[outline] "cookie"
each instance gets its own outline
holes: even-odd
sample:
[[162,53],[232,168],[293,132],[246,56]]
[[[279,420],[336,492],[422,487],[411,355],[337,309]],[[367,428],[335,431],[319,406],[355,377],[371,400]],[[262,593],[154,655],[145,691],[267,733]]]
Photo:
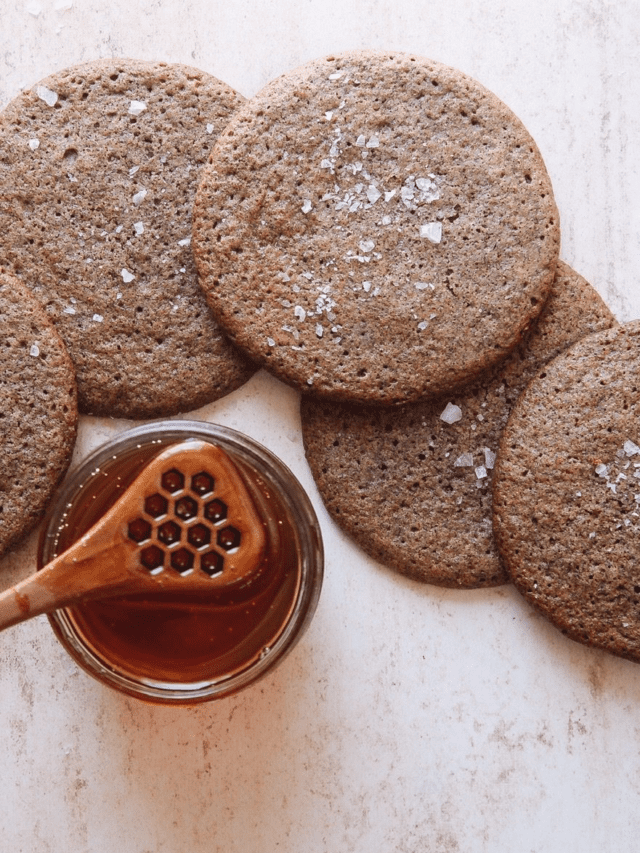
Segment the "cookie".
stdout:
[[62,340],[40,304],[26,288],[12,276],[0,270],[0,555],[27,533],[42,517],[54,489],[67,469],[75,441],[78,414],[76,386],[73,366]]
[[567,265],[559,263],[551,294],[535,326],[506,361],[485,378],[456,395],[385,410],[334,404],[305,398],[302,404],[302,427],[307,458],[321,494],[332,517],[374,558],[416,580],[449,587],[466,588],[498,585],[508,581],[493,540],[491,482],[500,433],[519,394],[544,363],[580,337],[613,324],[613,317],[593,288]]
[[494,520],[496,539],[511,578],[524,597],[571,639],[640,662],[640,320],[583,339],[540,371],[517,403],[502,436],[494,484]]
[[201,167],[205,164],[212,144],[243,98],[214,77],[186,66],[118,59],[91,62],[54,74],[16,97],[0,115],[0,259],[34,291],[60,332],[76,366],[81,410],[86,413],[134,418],[163,416],[193,409],[238,387],[256,370],[232,348],[213,319],[199,288],[190,245],[192,204]]
[[530,135],[506,106],[480,84],[452,68],[408,54],[359,51],[315,61],[275,80],[241,108],[215,145],[197,193],[194,211],[194,251],[201,282],[216,317],[236,343],[262,366],[296,387],[332,399],[394,405],[433,394],[467,381],[505,356],[542,306],[553,279],[559,248],[558,215],[545,165]]

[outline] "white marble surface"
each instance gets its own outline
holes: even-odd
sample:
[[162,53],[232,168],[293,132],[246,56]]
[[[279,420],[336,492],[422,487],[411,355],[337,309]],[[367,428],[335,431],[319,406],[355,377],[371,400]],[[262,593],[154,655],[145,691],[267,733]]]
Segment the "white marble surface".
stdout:
[[[56,642],[44,617],[0,635],[0,850],[137,853],[290,853],[330,851],[482,853],[618,853],[635,849],[640,798],[640,666],[575,645],[538,617],[511,588],[461,593],[410,583],[369,560],[335,528],[324,511],[307,470],[300,438],[297,395],[261,373],[240,391],[194,415],[240,428],[279,453],[309,490],[320,517],[327,547],[326,580],[316,618],[300,645],[274,674],[236,697],[186,710],[149,706],[118,695],[78,671]],[[271,78],[311,58],[348,48],[376,47],[414,51],[462,69],[497,93],[527,125],[546,159],[561,214],[564,259],[593,283],[620,320],[640,317],[640,109],[640,9],[636,0],[510,0],[225,0],[0,0],[0,105],[44,75],[78,61],[113,55],[186,62],[211,72],[249,97]],[[83,420],[78,457],[127,423]],[[34,539],[2,562],[2,586],[32,569]]]

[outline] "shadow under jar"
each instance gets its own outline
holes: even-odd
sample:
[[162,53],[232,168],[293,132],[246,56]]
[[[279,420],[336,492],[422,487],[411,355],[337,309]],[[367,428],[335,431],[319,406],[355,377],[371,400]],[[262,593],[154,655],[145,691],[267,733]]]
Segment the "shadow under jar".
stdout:
[[[195,421],[165,421],[135,427],[102,446],[69,475],[46,518],[37,559],[40,568],[67,548],[104,515],[154,456],[170,445],[192,437],[215,444],[231,458],[239,470],[265,528],[267,545],[261,569],[248,584],[212,589],[211,593],[155,593],[94,600],[50,614],[49,619],[59,640],[78,665],[102,682],[139,699],[168,704],[190,704],[230,695],[252,683],[275,667],[293,647],[314,615],[323,578],[323,548],[318,522],[308,497],[289,469],[273,454],[243,434],[221,426]],[[174,543],[168,529],[157,545],[168,550],[169,559],[188,559],[189,548],[212,574],[227,547],[232,547],[224,520],[225,508],[208,482],[194,479],[179,493],[184,505],[201,502],[215,544],[204,557],[200,541]]]

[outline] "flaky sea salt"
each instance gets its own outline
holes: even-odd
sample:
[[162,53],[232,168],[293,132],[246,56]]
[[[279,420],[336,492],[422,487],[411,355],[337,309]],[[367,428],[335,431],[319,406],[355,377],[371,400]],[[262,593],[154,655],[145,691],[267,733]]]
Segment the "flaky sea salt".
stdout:
[[208,134],[212,134],[214,130],[214,125],[210,123],[209,122],[206,126],[206,131]]
[[428,203],[436,200],[440,198],[440,194],[436,184],[431,180],[427,178],[420,178],[420,177],[415,180],[416,189],[420,190],[420,196],[419,201]]
[[456,405],[449,402],[439,417],[447,424],[452,424],[462,419],[462,410]]
[[374,204],[382,195],[375,185],[371,184],[366,191],[366,195],[368,200],[370,204]]
[[363,240],[359,242],[359,248],[363,254],[368,254],[373,250],[375,246],[375,242],[371,240]]
[[301,208],[302,212],[306,214],[310,212],[313,206],[311,200],[307,199],[305,199]]
[[442,238],[442,224],[439,222],[430,222],[421,225],[419,231],[421,238],[425,238],[435,244],[440,243]]
[[102,323],[104,319],[102,315],[95,313],[92,318],[93,321],[98,323]]
[[135,232],[138,236],[145,232],[144,231],[144,225],[142,221],[141,221],[134,223],[134,228]]
[[273,338],[269,337],[268,336],[267,341],[269,347],[273,347],[276,345],[276,341]]
[[128,109],[128,113],[135,116],[139,116],[142,112],[146,110],[147,108],[146,102],[142,101],[132,100]]
[[371,136],[369,140],[367,141],[366,146],[368,148],[375,148],[379,147],[379,140],[377,136]]
[[316,324],[315,331],[316,334],[318,338],[322,338],[323,336],[323,328],[321,324]]
[[129,283],[135,279],[135,275],[129,271],[124,267],[121,271],[121,276],[124,283]]
[[178,245],[181,246],[190,246],[191,242],[191,239],[192,238],[188,237],[178,241]]
[[490,450],[488,447],[483,448],[485,460],[485,467],[488,469],[493,469],[495,463],[496,457],[496,453]]
[[359,135],[356,140],[356,146],[361,147],[365,147],[366,143],[366,137],[363,135]]
[[58,94],[54,91],[50,89],[45,86],[37,86],[36,93],[39,99],[45,102],[48,106],[53,107],[57,103],[58,99]]
[[473,455],[469,452],[465,452],[456,459],[454,463],[454,467],[473,467],[474,463]]
[[428,289],[433,290],[435,289],[435,287],[432,283],[424,282],[419,281],[415,283],[415,288],[420,291]]
[[623,449],[626,456],[630,457],[640,453],[640,447],[631,440],[624,441]]
[[415,193],[413,185],[413,182],[411,182],[406,184],[401,188],[400,193],[403,203],[409,208],[411,208]]
[[142,189],[133,196],[132,200],[134,205],[138,206],[142,203],[145,198],[147,194],[147,189]]
[[40,145],[40,143],[39,139],[35,138],[28,140],[28,145],[31,150],[34,151],[38,149]]
[[367,293],[371,290],[372,284],[370,281],[363,281],[362,286],[362,287]]
[[40,351],[39,346],[35,343],[31,345],[30,350],[30,355],[34,357],[38,357],[40,355]]

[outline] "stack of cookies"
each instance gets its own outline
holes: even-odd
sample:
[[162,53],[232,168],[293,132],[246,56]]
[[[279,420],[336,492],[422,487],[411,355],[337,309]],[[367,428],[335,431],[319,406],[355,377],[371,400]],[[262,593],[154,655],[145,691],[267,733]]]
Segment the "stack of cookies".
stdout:
[[0,321],[2,325],[0,441],[4,460],[0,477],[0,555],[38,522],[71,458],[78,412],[137,419],[167,416],[196,408],[240,386],[256,368],[231,345],[214,320],[198,284],[191,248],[191,211],[200,172],[217,137],[244,99],[217,78],[186,66],[113,59],[87,63],[53,75],[17,96],[0,115],[0,280]]
[[[559,219],[548,174],[536,145],[522,124],[500,100],[463,73],[413,55],[359,50],[325,58],[281,76],[249,101],[205,73],[182,66],[113,60],[90,63],[53,76],[13,100],[0,118],[0,160],[3,287],[33,301],[39,324],[52,323],[70,354],[53,385],[68,394],[66,443],[57,470],[48,475],[48,495],[66,466],[75,428],[75,367],[80,412],[136,418],[167,416],[194,408],[233,390],[261,366],[302,392],[302,427],[307,458],[323,499],[336,522],[376,559],[416,580],[457,588],[493,586],[513,580],[528,598],[572,637],[640,660],[635,603],[640,583],[632,578],[640,497],[632,489],[640,468],[635,325],[620,328],[594,289],[559,259]],[[20,377],[30,359],[59,364],[39,325],[10,359]],[[5,283],[18,276],[29,291]],[[7,502],[12,517],[25,514]]]
[[[215,316],[230,337],[251,359],[302,391],[302,426],[307,459],[331,517],[373,557],[416,580],[457,588],[493,586],[513,580],[553,619],[558,597],[566,603],[560,626],[576,638],[603,645],[600,634],[613,631],[617,638],[606,646],[617,653],[629,653],[602,605],[589,627],[571,628],[572,620],[583,625],[579,602],[596,598],[604,574],[591,569],[591,558],[573,561],[575,578],[592,572],[592,585],[573,593],[565,569],[559,567],[543,593],[530,558],[522,559],[521,534],[538,544],[547,568],[556,558],[548,543],[572,553],[570,506],[558,530],[554,500],[531,485],[538,475],[553,494],[556,472],[552,395],[546,399],[546,416],[521,401],[510,421],[510,412],[529,381],[544,382],[546,364],[584,336],[618,352],[614,318],[592,287],[559,259],[559,220],[549,179],[537,147],[520,122],[497,98],[465,75],[417,57],[392,53],[353,52],[313,62],[272,82],[239,110],[218,139],[198,190],[194,210],[194,248],[201,283]],[[607,499],[621,494],[620,475],[630,489],[634,448],[640,477],[640,432],[633,433],[632,391],[614,398],[626,417],[602,451],[592,424],[581,432],[594,443],[575,490],[587,495],[584,478]],[[521,463],[517,413],[526,411],[534,419],[527,461]],[[631,539],[636,528],[634,497],[627,496],[627,518],[606,521]],[[562,412],[567,421],[582,423],[576,408],[599,398],[585,391]],[[627,577],[635,561],[616,554],[605,562]],[[538,452],[542,437],[551,445],[542,472],[528,457]],[[636,625],[626,597],[613,619]],[[584,499],[581,512],[594,524],[594,496]],[[529,531],[519,521],[522,514],[538,517]],[[498,496],[494,536],[493,482]],[[613,470],[611,459],[621,459],[625,471]],[[564,454],[578,453],[568,436]],[[547,505],[544,515],[531,509],[540,501]],[[524,480],[528,498],[518,496]]]

